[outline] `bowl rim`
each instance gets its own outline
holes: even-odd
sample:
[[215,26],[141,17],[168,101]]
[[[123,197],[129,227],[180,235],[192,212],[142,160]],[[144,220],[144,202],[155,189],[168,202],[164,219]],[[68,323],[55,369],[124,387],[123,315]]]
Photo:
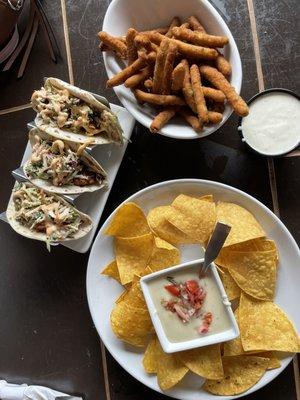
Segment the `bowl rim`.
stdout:
[[[237,93],[240,94],[242,85],[242,81],[243,75],[241,58],[238,47],[232,33],[223,17],[211,3],[207,0],[198,0],[201,5],[207,8],[209,13],[218,21],[218,25],[222,26],[225,31],[229,39],[229,43],[228,45],[235,60],[236,73],[235,75],[236,83],[234,87]],[[181,140],[198,139],[208,136],[218,131],[223,126],[233,113],[232,107],[228,103],[224,106],[227,108],[228,112],[219,124],[214,124],[212,131],[205,132],[205,129],[198,134],[189,125],[185,125],[189,128],[190,134],[182,134],[178,133],[175,137],[173,133],[165,132],[164,127],[157,133],[163,136]],[[148,129],[150,128],[150,124],[146,119],[149,117],[143,112],[138,110],[136,100],[133,106],[128,108],[126,99],[122,93],[122,89],[117,89],[120,87],[113,87],[115,93],[122,104],[133,116],[141,124]],[[103,21],[102,30],[109,32],[108,26],[109,26],[110,15],[115,7],[124,0],[112,0],[107,9]],[[107,76],[110,69],[109,64],[110,54],[104,52],[102,53]],[[172,129],[172,130],[180,129],[180,124]],[[232,80],[230,75],[230,84],[232,84]],[[197,15],[196,11],[193,15]]]
[[[242,142],[246,144],[247,148],[253,153],[257,154],[261,156],[266,157],[278,158],[284,156],[288,154],[294,150],[300,145],[300,141],[295,145],[288,150],[283,152],[279,153],[268,154],[258,150],[250,145],[243,135],[242,124],[243,118],[245,117],[239,117],[238,124],[238,132],[241,138]],[[300,100],[300,97],[296,92],[289,89],[278,87],[274,87],[276,88],[269,88],[257,93],[254,95],[246,102],[248,106],[258,98],[275,92],[286,93],[293,96],[299,100]]]

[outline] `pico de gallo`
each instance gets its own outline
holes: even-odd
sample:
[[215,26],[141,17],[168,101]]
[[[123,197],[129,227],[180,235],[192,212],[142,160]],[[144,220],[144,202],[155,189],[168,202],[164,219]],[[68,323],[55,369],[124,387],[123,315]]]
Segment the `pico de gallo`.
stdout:
[[171,296],[171,298],[161,300],[161,304],[166,310],[175,314],[183,324],[187,324],[192,320],[198,319],[199,324],[196,328],[197,334],[205,334],[209,332],[211,324],[213,320],[213,314],[209,311],[203,311],[203,306],[208,292],[200,285],[200,281],[193,279],[189,279],[183,282],[181,281],[176,281],[172,276],[167,276],[166,279],[169,282],[163,287]]

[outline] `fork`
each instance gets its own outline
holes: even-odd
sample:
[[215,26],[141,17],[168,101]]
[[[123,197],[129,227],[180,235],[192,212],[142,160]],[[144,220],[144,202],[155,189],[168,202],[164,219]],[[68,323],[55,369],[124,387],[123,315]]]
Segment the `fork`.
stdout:
[[231,229],[230,226],[220,222],[217,223],[206,248],[204,258],[204,262],[200,265],[199,277],[203,277],[207,273],[208,269],[211,264],[218,256],[228,236]]

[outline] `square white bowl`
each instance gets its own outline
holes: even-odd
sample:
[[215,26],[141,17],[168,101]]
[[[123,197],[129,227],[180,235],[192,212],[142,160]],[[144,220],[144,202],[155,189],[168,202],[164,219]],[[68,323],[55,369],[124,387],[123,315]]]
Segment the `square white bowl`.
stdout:
[[[192,15],[197,16],[208,33],[215,35],[227,36],[230,43],[221,50],[232,65],[232,72],[229,78],[231,85],[235,87],[236,92],[240,94],[242,79],[242,68],[240,56],[236,43],[230,30],[222,17],[208,0],[113,0],[110,4],[105,15],[102,29],[112,35],[118,36],[122,36],[126,34],[128,28],[133,27],[139,30],[147,30],[155,28],[168,26],[173,17],[177,16],[183,20]],[[202,132],[196,133],[186,122],[179,118],[175,118],[168,122],[161,130],[159,134],[177,139],[194,139],[204,137],[211,134],[219,129],[226,121],[232,113],[232,107],[226,103],[222,121],[218,124],[209,126],[205,126]],[[123,105],[134,117],[138,121],[147,128],[149,128],[153,119],[157,113],[155,109],[145,104],[140,106],[130,90],[121,85],[113,88],[116,94]],[[124,63],[119,61],[111,52],[103,52],[104,63],[109,79],[124,68]]]
[[150,282],[162,276],[175,273],[184,269],[190,269],[197,266],[200,268],[200,264],[203,263],[204,259],[199,259],[165,269],[159,271],[142,277],[140,283],[151,318],[155,330],[164,352],[169,353],[177,352],[200,347],[206,346],[231,340],[239,336],[239,328],[233,313],[232,309],[221,280],[214,264],[210,264],[209,273],[216,283],[224,306],[224,311],[228,315],[231,326],[231,328],[217,333],[212,333],[206,336],[202,336],[198,338],[175,343],[170,341],[169,340],[164,330],[159,316],[157,312],[149,290],[149,282]]

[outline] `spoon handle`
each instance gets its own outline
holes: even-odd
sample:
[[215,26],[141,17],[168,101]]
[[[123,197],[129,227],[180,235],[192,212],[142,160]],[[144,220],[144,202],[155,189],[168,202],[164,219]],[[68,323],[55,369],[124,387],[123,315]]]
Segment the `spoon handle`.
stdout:
[[220,252],[228,236],[231,229],[231,227],[230,226],[220,222],[219,221],[216,225],[208,244],[205,253],[204,262],[200,272],[204,273],[206,272],[210,264],[216,259]]

